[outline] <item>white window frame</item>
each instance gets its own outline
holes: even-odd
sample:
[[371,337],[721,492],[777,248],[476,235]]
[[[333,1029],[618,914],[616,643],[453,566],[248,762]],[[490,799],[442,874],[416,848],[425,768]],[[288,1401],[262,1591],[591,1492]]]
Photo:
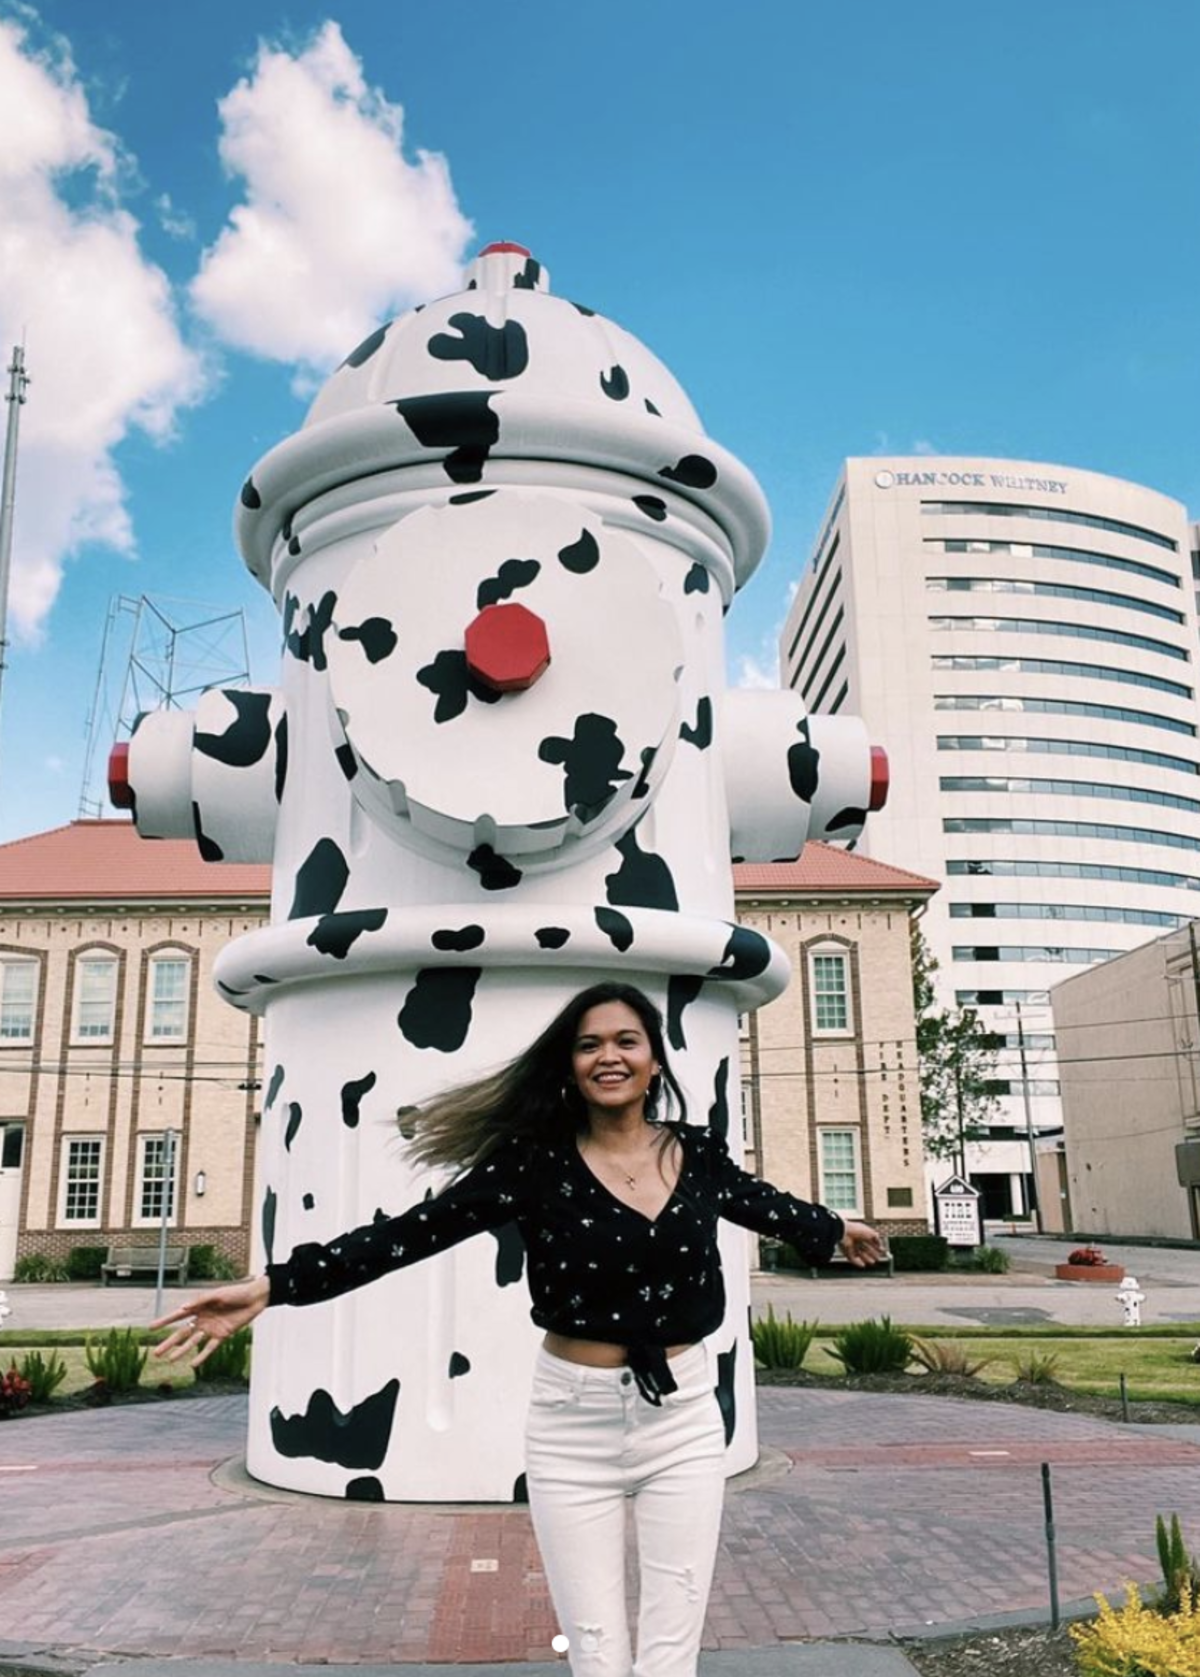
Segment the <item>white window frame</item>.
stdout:
[[[164,1179],[160,1170],[152,1179],[149,1169],[151,1152],[156,1153],[156,1163],[160,1164],[165,1153],[166,1131],[144,1131],[138,1133],[133,1208],[131,1226],[140,1227],[161,1226],[161,1200],[158,1211],[147,1212],[144,1207],[146,1191],[151,1182],[160,1182]],[[172,1153],[172,1172],[168,1191],[170,1196],[167,1227],[176,1227],[178,1222],[180,1167],[182,1136],[175,1132]]]
[[[187,1041],[190,1019],[191,955],[183,951],[160,951],[150,958],[147,979],[144,1030],[145,1044],[179,1044]],[[183,970],[181,995],[161,997],[156,993],[159,973],[174,966]],[[178,1029],[159,1029],[158,1010],[178,1007],[180,1022]]]
[[[849,951],[839,944],[813,948],[808,951],[808,964],[811,1000],[811,1032],[814,1037],[850,1038],[854,1035],[854,1021],[851,1000],[851,972]],[[833,993],[820,990],[818,986],[818,962],[835,958],[840,963],[843,975],[842,999],[844,1004],[845,1023],[837,1026],[819,1023],[819,1007],[821,996]]]
[[[86,953],[75,957],[73,1012],[71,1040],[73,1045],[110,1044],[114,1041],[120,970],[119,958],[112,952],[98,952],[90,954]],[[82,1013],[85,1002],[84,990],[86,969],[97,966],[110,965],[112,972],[107,1025],[100,1029],[83,1026]],[[88,997],[88,1005],[95,1005],[92,999]]]
[[[817,1129],[817,1144],[820,1202],[844,1218],[861,1218],[863,1213],[862,1140],[860,1130],[854,1126],[834,1126],[820,1125]],[[835,1138],[850,1138],[854,1178],[854,1203],[840,1205],[827,1182],[827,1176],[834,1174],[827,1161],[825,1146],[826,1141]],[[845,1174],[840,1168],[837,1174]]]
[[[104,1169],[105,1165],[105,1136],[97,1134],[78,1134],[63,1136],[61,1158],[58,1221],[59,1227],[76,1228],[100,1227],[103,1222]],[[72,1152],[77,1147],[87,1147],[94,1150],[95,1163],[94,1176],[83,1179],[95,1182],[95,1214],[84,1217],[68,1215],[72,1183]]]
[[[36,1025],[39,979],[39,962],[35,959],[7,954],[0,956],[0,1047],[31,1044],[34,1040]],[[12,1032],[5,1029],[5,1013],[8,1009],[25,1005],[25,998],[9,999],[9,974],[20,972],[22,977],[27,969],[32,979],[28,1001],[28,1030]]]
[[752,1150],[751,1141],[753,1130],[754,1079],[749,1076],[743,1075],[740,1080],[740,1100],[739,1105],[741,1137],[743,1152]]

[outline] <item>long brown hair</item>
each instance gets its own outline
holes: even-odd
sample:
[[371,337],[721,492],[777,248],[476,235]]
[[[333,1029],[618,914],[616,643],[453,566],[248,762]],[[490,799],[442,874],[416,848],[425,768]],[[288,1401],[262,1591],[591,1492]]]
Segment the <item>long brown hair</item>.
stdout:
[[582,1017],[593,1007],[614,1002],[624,1003],[639,1017],[660,1070],[648,1089],[645,1113],[650,1122],[662,1122],[673,1116],[686,1121],[686,1100],[667,1060],[660,1011],[642,991],[621,982],[601,982],[582,991],[569,1001],[529,1047],[499,1071],[442,1093],[405,1118],[404,1134],[413,1133],[410,1155],[421,1164],[467,1167],[477,1164],[510,1137],[543,1144],[575,1135],[585,1126],[586,1112],[572,1075],[572,1054]]

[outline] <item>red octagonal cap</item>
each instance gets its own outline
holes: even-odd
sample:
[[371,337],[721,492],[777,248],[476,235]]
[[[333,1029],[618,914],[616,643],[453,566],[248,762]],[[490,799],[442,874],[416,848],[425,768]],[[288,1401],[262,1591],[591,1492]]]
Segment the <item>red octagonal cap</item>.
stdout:
[[466,660],[471,674],[497,692],[521,691],[530,688],[545,671],[551,660],[547,630],[541,618],[517,602],[485,607],[467,629],[465,639]]

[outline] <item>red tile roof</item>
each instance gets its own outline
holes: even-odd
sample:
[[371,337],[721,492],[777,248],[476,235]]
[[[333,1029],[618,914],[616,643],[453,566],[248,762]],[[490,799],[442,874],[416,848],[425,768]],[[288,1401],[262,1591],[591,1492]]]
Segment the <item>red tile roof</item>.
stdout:
[[737,863],[733,869],[735,889],[738,894],[768,891],[815,895],[859,893],[876,895],[882,893],[898,894],[909,897],[927,897],[939,889],[938,882],[911,872],[816,841],[807,843],[797,861],[765,864]]
[[0,901],[121,899],[149,901],[259,899],[269,897],[271,870],[266,865],[204,863],[191,840],[141,840],[131,822],[120,820],[82,820],[0,846]]
[[[263,899],[270,895],[271,869],[263,864],[205,864],[191,840],[141,840],[130,822],[122,820],[82,820],[0,846],[0,900],[200,900]],[[734,865],[734,883],[738,894],[767,891],[814,895],[860,893],[926,897],[938,889],[937,881],[815,841],[806,845],[798,862]]]

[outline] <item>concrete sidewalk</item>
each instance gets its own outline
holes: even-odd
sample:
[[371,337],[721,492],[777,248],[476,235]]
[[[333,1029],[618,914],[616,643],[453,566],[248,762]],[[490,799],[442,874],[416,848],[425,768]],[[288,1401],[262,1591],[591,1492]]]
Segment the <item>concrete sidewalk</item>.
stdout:
[[[769,1652],[703,1654],[700,1663],[700,1677],[915,1677],[915,1667],[898,1649],[857,1644],[808,1645],[774,1649]],[[540,1663],[405,1665],[287,1665],[287,1677],[448,1677],[452,1671],[455,1677],[562,1677],[567,1668],[565,1658],[551,1665]],[[153,1660],[107,1661],[80,1668],[81,1677],[278,1677],[279,1666],[248,1666],[238,1662],[204,1660]],[[54,1668],[44,1665],[33,1670],[50,1672]]]
[[[0,1659],[57,1657],[79,1670],[132,1660],[140,1677],[160,1677],[160,1661],[189,1677],[247,1677],[279,1664],[351,1668],[361,1677],[378,1667],[530,1677],[567,1670],[550,1645],[556,1626],[526,1509],[362,1504],[296,1497],[249,1481],[241,1465],[246,1399],[209,1397],[21,1420],[0,1426]],[[1043,1614],[1048,1597],[1042,1531],[1041,1462],[1053,1464],[1062,1599],[1069,1602],[1155,1576],[1154,1515],[1177,1509],[1186,1531],[1200,1527],[1200,1426],[1158,1431],[996,1404],[767,1387],[759,1391],[763,1461],[731,1487],[706,1629],[702,1677],[906,1677],[912,1666],[890,1642],[892,1633]]]

